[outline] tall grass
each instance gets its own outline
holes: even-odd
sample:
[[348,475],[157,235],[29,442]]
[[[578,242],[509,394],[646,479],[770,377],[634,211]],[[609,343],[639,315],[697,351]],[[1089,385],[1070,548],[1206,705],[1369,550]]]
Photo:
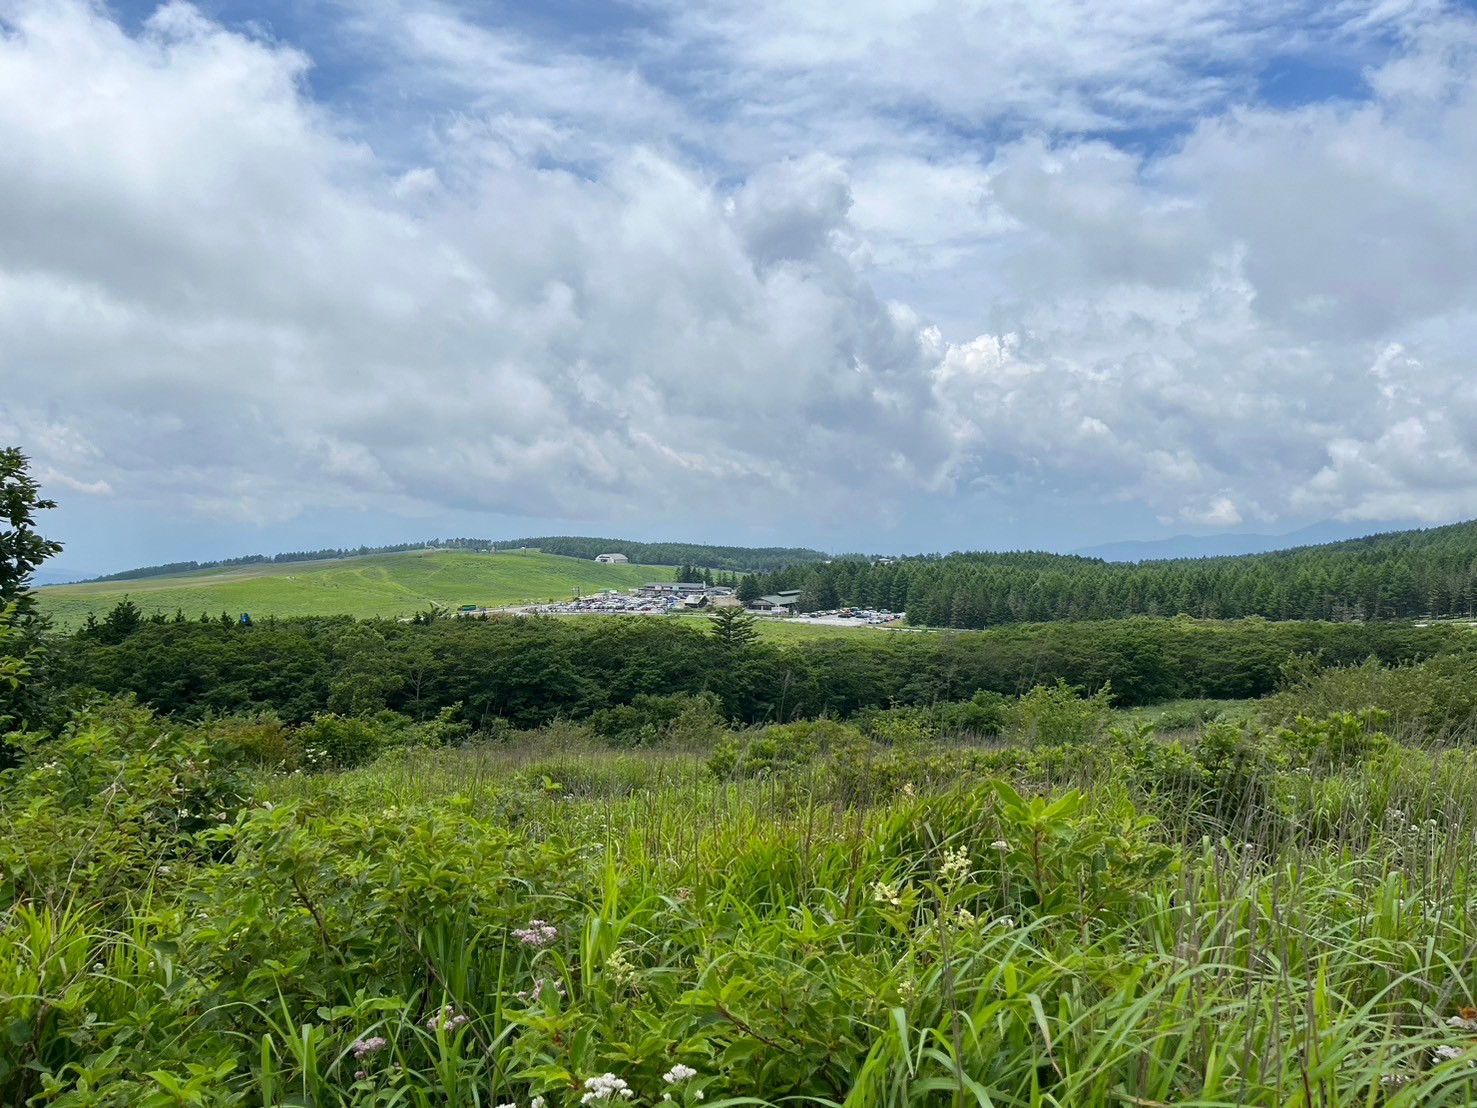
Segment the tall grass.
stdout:
[[[453,1105],[650,1103],[868,1105],[1460,1105],[1477,1103],[1477,1034],[1473,868],[1477,839],[1477,757],[1462,748],[1379,741],[1350,721],[1275,736],[1214,724],[1184,748],[1136,732],[1058,748],[833,749],[762,774],[715,777],[704,751],[602,752],[571,731],[516,746],[407,751],[347,774],[261,778],[228,821],[193,833],[154,861],[155,888],[125,895],[10,854],[12,901],[0,918],[0,1103],[46,1105]],[[17,784],[0,813],[14,839],[41,844],[48,830]],[[110,851],[158,850],[159,838],[117,829]],[[609,1073],[633,1094],[603,1099],[586,1083]]]

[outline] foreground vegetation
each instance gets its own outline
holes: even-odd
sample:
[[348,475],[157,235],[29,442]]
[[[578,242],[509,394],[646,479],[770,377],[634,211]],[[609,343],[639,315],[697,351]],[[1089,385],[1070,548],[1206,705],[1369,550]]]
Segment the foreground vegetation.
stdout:
[[436,605],[456,607],[468,603],[491,606],[568,599],[574,587],[588,593],[602,588],[629,589],[642,583],[672,579],[670,567],[603,564],[540,552],[487,554],[419,550],[328,561],[266,563],[223,567],[141,579],[46,587],[36,592],[41,610],[62,627],[79,627],[89,615],[100,618],[128,596],[145,616],[181,614],[192,620],[203,614],[251,612],[253,618],[342,615],[365,618],[410,616]]
[[1477,756],[1410,728],[1397,742],[1378,711],[1271,723],[1310,690],[1290,691],[1246,725],[1212,721],[1172,742],[1114,722],[1103,701],[1051,687],[1007,706],[1004,739],[985,745],[883,714],[864,728],[820,721],[738,732],[693,713],[644,750],[609,751],[591,730],[560,724],[493,744],[433,745],[456,737],[430,731],[358,771],[313,772],[325,755],[281,730],[284,774],[252,769],[268,749],[260,720],[172,728],[123,703],[94,705],[57,737],[28,736],[25,763],[0,777],[0,1029],[0,1103],[39,1105],[579,1105],[658,1102],[721,1104],[1275,1105],[1470,1104],[1477,1095],[1473,962]]

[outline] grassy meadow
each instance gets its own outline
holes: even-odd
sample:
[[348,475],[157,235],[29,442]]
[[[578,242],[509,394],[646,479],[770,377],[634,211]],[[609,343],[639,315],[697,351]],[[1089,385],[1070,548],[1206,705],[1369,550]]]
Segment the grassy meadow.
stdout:
[[0,807],[0,1025],[0,1103],[22,1105],[544,1106],[657,1105],[1267,1105],[1465,1105],[1477,1102],[1477,893],[1477,753],[1418,731],[1391,734],[1380,711],[1299,718],[1297,703],[1166,705],[1174,741],[1094,700],[1043,688],[1021,699],[995,738],[910,730],[887,714],[871,729],[824,720],[736,730],[695,707],[644,748],[613,750],[568,721],[478,744],[431,724],[388,745],[344,720],[291,730],[264,716],[171,727],[127,703],[102,704],[4,778]]
[[251,612],[252,616],[348,615],[360,618],[406,616],[438,604],[455,607],[463,604],[500,605],[567,599],[575,586],[588,593],[603,588],[625,589],[654,580],[671,580],[670,567],[612,565],[536,552],[481,554],[453,551],[415,551],[318,562],[299,562],[212,569],[152,578],[43,587],[35,591],[42,610],[64,628],[79,626],[89,613],[101,617],[127,595],[146,614],[183,612],[190,619],[206,614]]

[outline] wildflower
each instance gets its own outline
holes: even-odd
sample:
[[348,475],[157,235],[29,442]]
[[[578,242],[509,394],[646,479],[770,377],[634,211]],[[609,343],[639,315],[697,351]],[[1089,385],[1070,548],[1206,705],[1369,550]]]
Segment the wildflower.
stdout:
[[1462,1049],[1458,1047],[1450,1045],[1444,1045],[1434,1049],[1433,1053],[1434,1057],[1437,1062],[1452,1060],[1459,1058],[1464,1053]]
[[426,1027],[434,1033],[439,1030],[449,1032],[469,1022],[468,1017],[456,1013],[452,1005],[445,1005],[440,1012],[434,1014],[427,1020]]
[[696,1076],[697,1071],[691,1067],[681,1063],[676,1063],[667,1073],[663,1074],[663,1080],[669,1084],[679,1084]]
[[946,850],[944,860],[940,867],[940,881],[947,887],[953,887],[961,883],[968,875],[971,868],[968,852],[965,848],[960,847],[955,850]]
[[[1447,1021],[1447,1025],[1456,1029],[1471,1032],[1477,1032],[1477,1018],[1469,1017],[1463,1014],[1459,1014],[1451,1017]],[[1469,1009],[1463,1009],[1463,1012],[1472,1011]]]
[[365,1080],[367,1077],[367,1072],[362,1069],[355,1071],[355,1080]]
[[387,1040],[379,1035],[370,1038],[356,1039],[350,1047],[356,1061],[372,1055],[384,1049],[388,1044]]
[[873,886],[873,900],[878,903],[887,904],[896,907],[901,905],[901,899],[897,887],[890,883],[884,882],[876,882]]
[[545,1108],[545,1098],[541,1096],[534,1096],[530,1102],[530,1108]]
[[1388,1089],[1397,1089],[1408,1083],[1412,1079],[1412,1075],[1405,1073],[1388,1073],[1381,1077],[1381,1085]]
[[[527,990],[519,991],[516,995],[519,1000],[526,1002],[537,999],[542,993],[545,985],[545,978],[537,977]],[[561,998],[565,998],[567,994],[565,986],[562,981],[553,978],[549,983],[557,995]]]
[[617,948],[606,961],[605,968],[613,983],[619,987],[629,987],[634,986],[637,980],[637,970],[626,958],[623,952]]
[[910,799],[914,798],[916,794],[915,788],[912,782],[906,782],[903,786],[901,791],[903,796]]
[[513,930],[512,935],[523,945],[537,949],[541,949],[550,945],[558,938],[558,931],[556,927],[541,919],[530,920],[528,927]]
[[518,1108],[516,1102],[508,1102],[496,1106],[496,1108]]
[[616,1098],[629,1099],[634,1095],[625,1080],[617,1077],[612,1072],[585,1080],[584,1086],[587,1091],[581,1098],[581,1105],[589,1105],[603,1099]]
[[992,921],[992,926],[997,926],[1008,931],[1012,929],[1017,925],[1013,917],[1003,916]]
[[999,839],[994,841],[990,844],[991,848],[999,852],[1007,852],[1011,849],[1008,841],[1003,839]]
[[98,962],[92,966],[94,972],[100,973],[104,972],[105,968],[104,963]]

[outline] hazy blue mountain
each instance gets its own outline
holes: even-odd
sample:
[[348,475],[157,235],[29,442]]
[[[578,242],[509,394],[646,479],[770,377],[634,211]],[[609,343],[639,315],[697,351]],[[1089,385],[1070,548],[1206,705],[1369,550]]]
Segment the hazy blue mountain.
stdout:
[[1313,524],[1294,531],[1276,535],[1240,533],[1224,533],[1200,536],[1182,535],[1156,540],[1129,540],[1096,545],[1075,550],[1070,553],[1117,562],[1242,555],[1341,541],[1371,534],[1421,527],[1417,522],[1382,522],[1377,525],[1329,520]]

